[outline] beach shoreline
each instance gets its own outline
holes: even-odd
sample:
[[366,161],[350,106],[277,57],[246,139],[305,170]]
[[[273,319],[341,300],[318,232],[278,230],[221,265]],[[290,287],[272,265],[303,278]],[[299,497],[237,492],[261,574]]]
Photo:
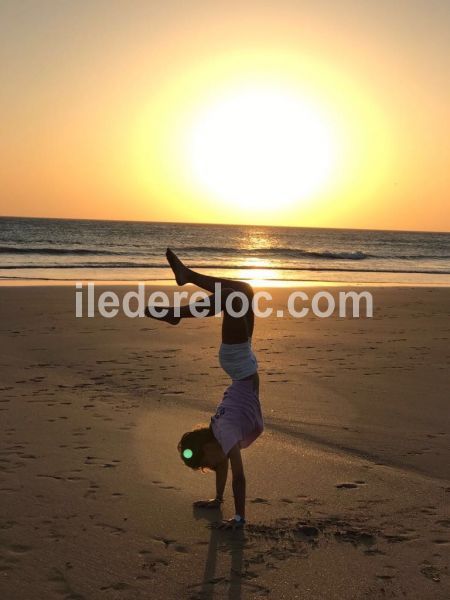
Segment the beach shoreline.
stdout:
[[[216,532],[207,526],[222,515],[192,510],[192,501],[214,494],[214,476],[195,473],[184,467],[175,449],[182,432],[209,419],[228,382],[217,361],[221,319],[193,319],[176,327],[148,319],[129,319],[123,313],[112,319],[75,317],[75,295],[70,286],[2,287],[1,410],[4,442],[0,475],[2,540],[0,562],[2,596],[17,599],[63,597],[143,599],[149,596],[169,598],[296,598],[321,599],[399,597],[446,600],[450,591],[448,498],[450,493],[448,387],[450,329],[448,325],[449,289],[429,287],[374,287],[374,318],[258,318],[253,342],[260,366],[262,404],[266,428],[262,437],[243,453],[248,484],[248,527],[238,535]],[[271,288],[275,309],[285,305],[289,289]],[[223,516],[233,514],[231,489],[227,488]]]
[[[398,281],[386,282],[345,281],[309,280],[276,280],[258,281],[248,280],[255,289],[287,288],[312,287],[368,287],[373,288],[384,287],[393,288],[397,287],[402,288],[450,288],[450,282],[402,282]],[[177,286],[176,282],[170,279],[154,280],[145,280],[141,281],[137,280],[126,281],[122,280],[100,280],[90,279],[50,281],[41,279],[36,280],[22,279],[0,279],[0,288],[5,287],[68,287],[74,287],[78,283],[85,285],[89,283],[94,283],[96,287],[135,287],[142,283],[147,287],[165,287],[172,288]]]

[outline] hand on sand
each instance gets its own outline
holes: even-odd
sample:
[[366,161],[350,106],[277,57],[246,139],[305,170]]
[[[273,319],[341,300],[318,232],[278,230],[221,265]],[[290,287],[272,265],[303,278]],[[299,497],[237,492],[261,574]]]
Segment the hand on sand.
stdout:
[[216,498],[215,499],[205,500],[200,500],[193,503],[193,506],[197,508],[214,509],[220,508],[222,501]]
[[233,518],[229,519],[220,521],[222,522],[215,523],[211,526],[215,528],[215,529],[226,530],[235,530],[242,529],[245,524],[244,520],[239,522],[237,521]]

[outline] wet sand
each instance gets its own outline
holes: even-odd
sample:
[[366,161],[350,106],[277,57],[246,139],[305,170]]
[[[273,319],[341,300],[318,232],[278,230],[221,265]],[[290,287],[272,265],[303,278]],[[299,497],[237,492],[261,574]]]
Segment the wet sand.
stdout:
[[[217,361],[221,319],[188,320],[176,327],[146,319],[113,318],[75,319],[75,295],[72,287],[0,288],[2,338],[0,396],[2,441],[0,463],[0,597],[14,599],[266,598],[345,599],[402,597],[433,600],[449,598],[450,512],[449,310],[449,288],[372,288],[375,316],[371,319],[270,318],[257,320],[254,341],[261,371],[261,397],[266,424],[265,434],[243,454],[246,467],[248,524],[244,532],[219,532],[208,527],[221,513],[192,510],[192,501],[214,495],[214,475],[194,473],[182,465],[175,447],[182,433],[196,423],[207,422],[228,382]],[[274,307],[285,307],[288,289],[273,289]],[[222,514],[227,517],[234,513],[230,484]]]

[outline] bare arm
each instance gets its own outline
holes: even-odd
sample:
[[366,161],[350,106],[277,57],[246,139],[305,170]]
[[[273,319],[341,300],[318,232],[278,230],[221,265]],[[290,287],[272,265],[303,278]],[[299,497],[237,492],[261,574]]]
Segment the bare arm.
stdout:
[[244,469],[239,444],[236,444],[229,453],[229,457],[232,471],[232,485],[234,497],[235,509],[235,513],[245,519],[246,480],[245,479]]
[[225,489],[228,473],[228,457],[226,459],[217,465],[216,470],[216,499],[222,501],[223,501],[223,497]]
[[223,501],[223,497],[225,489],[228,473],[228,458],[217,465],[216,469],[216,496],[214,499],[206,500],[201,500],[194,502],[194,506],[198,508],[219,508]]

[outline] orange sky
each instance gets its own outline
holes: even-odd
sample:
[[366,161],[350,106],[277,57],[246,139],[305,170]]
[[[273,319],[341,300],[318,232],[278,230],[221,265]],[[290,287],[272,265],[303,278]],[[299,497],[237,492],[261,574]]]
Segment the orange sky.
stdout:
[[362,2],[356,0],[301,2],[167,2],[98,0],[64,3],[43,0],[36,2],[3,1],[0,6],[0,64],[2,75],[0,159],[0,215],[269,224],[389,229],[450,230],[449,192],[450,82],[448,72],[450,9],[448,3],[436,0]]

